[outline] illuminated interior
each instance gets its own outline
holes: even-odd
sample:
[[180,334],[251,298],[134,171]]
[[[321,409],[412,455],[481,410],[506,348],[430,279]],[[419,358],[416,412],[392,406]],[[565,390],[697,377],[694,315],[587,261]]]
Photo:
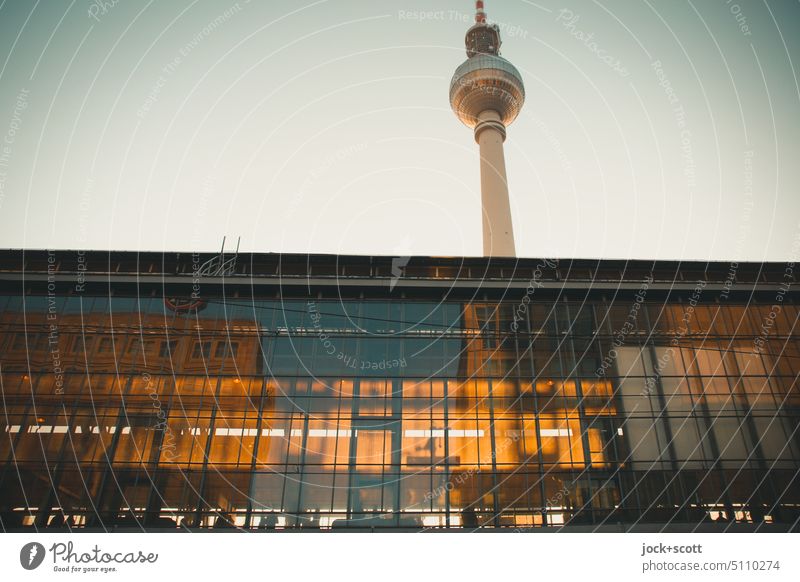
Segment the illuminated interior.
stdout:
[[[298,528],[532,528],[573,524],[779,520],[797,516],[798,420],[800,356],[796,341],[797,308],[786,304],[774,326],[772,349],[755,355],[749,347],[766,308],[752,305],[698,305],[688,334],[681,328],[682,306],[657,303],[646,307],[624,344],[612,344],[630,309],[604,302],[531,302],[519,332],[509,332],[517,306],[514,302],[330,301],[273,300],[231,301],[210,298],[201,307],[181,313],[158,299],[95,296],[57,298],[55,306],[44,296],[0,296],[0,340],[4,410],[0,439],[2,516],[5,527]],[[597,374],[612,347],[616,351],[605,373]],[[54,374],[54,354],[62,373]]]

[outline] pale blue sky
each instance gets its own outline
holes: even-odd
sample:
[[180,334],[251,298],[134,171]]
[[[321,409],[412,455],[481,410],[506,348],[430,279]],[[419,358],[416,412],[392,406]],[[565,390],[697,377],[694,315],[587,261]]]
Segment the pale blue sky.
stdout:
[[[0,5],[0,247],[183,250],[218,250],[222,237],[241,238],[244,251],[380,254],[475,255],[481,254],[478,153],[470,131],[448,110],[448,86],[453,70],[464,60],[463,37],[472,16],[472,1],[323,1],[311,2],[107,1],[41,1],[7,0]],[[523,74],[528,96],[520,118],[509,128],[505,153],[519,256],[781,260],[799,256],[800,246],[800,98],[800,2],[739,0],[548,1],[486,0],[488,19],[502,23],[503,53]]]

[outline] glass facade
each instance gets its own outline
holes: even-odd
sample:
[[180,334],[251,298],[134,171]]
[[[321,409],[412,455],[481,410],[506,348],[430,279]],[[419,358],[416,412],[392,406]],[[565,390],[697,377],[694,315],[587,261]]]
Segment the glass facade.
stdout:
[[92,527],[295,529],[530,528],[569,525],[597,527],[640,524],[795,523],[800,515],[800,469],[798,307],[785,300],[777,314],[768,303],[643,297],[635,280],[629,292],[599,297],[580,291],[580,301],[541,293],[509,291],[495,299],[449,297],[447,279],[413,297],[344,297],[339,293],[285,293],[239,298],[213,289],[180,301],[165,282],[146,294],[115,287],[116,275],[107,273],[103,289],[70,293],[71,281],[14,293],[10,283],[0,297],[0,372],[4,413],[0,421],[0,506],[4,528]]

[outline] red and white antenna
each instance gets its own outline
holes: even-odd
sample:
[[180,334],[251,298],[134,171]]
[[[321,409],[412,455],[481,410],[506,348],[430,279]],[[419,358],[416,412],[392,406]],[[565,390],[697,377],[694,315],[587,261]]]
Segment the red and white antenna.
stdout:
[[476,9],[475,22],[479,24],[486,24],[486,15],[484,9],[484,4],[483,0],[476,0]]

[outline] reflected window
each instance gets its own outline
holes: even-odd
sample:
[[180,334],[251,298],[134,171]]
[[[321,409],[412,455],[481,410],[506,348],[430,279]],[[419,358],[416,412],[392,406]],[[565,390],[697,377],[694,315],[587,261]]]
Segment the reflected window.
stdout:
[[102,337],[98,345],[98,354],[104,354],[113,352],[113,342],[111,338],[107,337]]
[[191,358],[195,359],[206,359],[210,355],[211,349],[211,342],[195,342],[193,346]]
[[168,358],[175,355],[178,345],[178,340],[170,340],[168,341],[161,341],[159,347],[159,356],[162,358]]

